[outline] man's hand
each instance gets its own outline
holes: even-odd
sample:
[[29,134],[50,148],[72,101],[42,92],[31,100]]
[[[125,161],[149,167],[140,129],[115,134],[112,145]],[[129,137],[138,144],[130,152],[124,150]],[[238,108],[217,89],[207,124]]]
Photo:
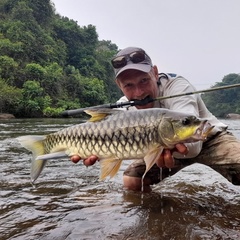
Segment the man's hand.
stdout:
[[163,167],[169,168],[173,168],[175,163],[172,154],[175,150],[176,151],[184,155],[186,155],[188,152],[188,148],[183,144],[176,144],[174,149],[172,150],[165,149],[156,163],[158,167],[162,168]]
[[[94,155],[91,156],[85,159],[82,159],[85,166],[90,166],[94,164],[95,164],[95,163],[98,159],[98,157]],[[70,160],[74,163],[76,163],[80,161],[81,159],[81,157],[77,155],[72,155],[74,156],[71,156]]]

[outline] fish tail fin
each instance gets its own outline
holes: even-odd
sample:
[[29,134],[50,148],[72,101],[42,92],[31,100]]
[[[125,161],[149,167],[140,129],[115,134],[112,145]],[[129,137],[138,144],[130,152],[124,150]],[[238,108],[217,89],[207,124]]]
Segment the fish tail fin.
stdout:
[[31,136],[26,136],[18,137],[17,139],[23,147],[27,149],[32,152],[31,171],[31,180],[33,184],[36,179],[37,179],[47,162],[46,160],[36,160],[36,159],[39,155],[43,155],[45,151],[44,148],[43,142],[45,138],[45,136],[37,136],[33,135]]
[[108,159],[104,159],[100,160],[101,172],[100,176],[100,180],[104,180],[107,176],[110,176],[110,178],[114,177],[118,171],[121,165],[122,162],[123,161],[115,158],[106,158]]

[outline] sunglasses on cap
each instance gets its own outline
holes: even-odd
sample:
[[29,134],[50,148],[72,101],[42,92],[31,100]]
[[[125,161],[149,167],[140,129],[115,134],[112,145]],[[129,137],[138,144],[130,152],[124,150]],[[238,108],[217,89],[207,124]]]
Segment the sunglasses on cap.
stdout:
[[114,58],[111,60],[112,66],[116,69],[121,68],[127,65],[127,64],[130,60],[133,63],[139,63],[145,60],[146,59],[146,55],[144,51],[135,51],[129,54],[118,56]]

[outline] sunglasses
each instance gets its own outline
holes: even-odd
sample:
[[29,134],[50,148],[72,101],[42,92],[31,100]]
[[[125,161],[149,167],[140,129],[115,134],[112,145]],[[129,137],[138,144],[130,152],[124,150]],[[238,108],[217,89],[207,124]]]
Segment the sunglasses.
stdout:
[[131,61],[134,63],[139,63],[145,60],[146,59],[146,55],[144,51],[134,51],[132,53],[120,56],[118,56],[111,60],[112,66],[116,69],[121,68],[127,65],[128,62]]

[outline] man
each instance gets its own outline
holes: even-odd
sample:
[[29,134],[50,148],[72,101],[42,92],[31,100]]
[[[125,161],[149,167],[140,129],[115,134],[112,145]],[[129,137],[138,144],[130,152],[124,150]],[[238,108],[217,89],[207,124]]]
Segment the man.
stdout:
[[[208,119],[209,123],[215,126],[209,137],[204,143],[200,141],[195,143],[181,144],[177,144],[174,150],[164,150],[160,158],[157,162],[146,175],[144,179],[144,191],[151,191],[150,185],[160,182],[164,178],[175,173],[184,167],[195,162],[206,164],[219,172],[229,180],[235,184],[240,184],[240,152],[239,154],[240,143],[232,134],[227,131],[227,126],[221,122],[209,112],[199,94],[189,95],[176,98],[172,98],[152,102],[142,106],[129,107],[128,110],[135,109],[140,109],[156,107],[163,108],[191,113],[198,117]],[[197,90],[184,78],[175,74],[159,74],[157,66],[153,65],[151,59],[143,49],[134,47],[129,47],[120,51],[112,61],[112,65],[115,72],[116,83],[125,96],[118,101],[121,102],[132,100],[141,100],[149,97],[153,99],[162,96],[169,96],[187,92],[192,92]],[[145,170],[145,164],[143,160],[137,160],[130,165],[126,170],[123,177],[124,185],[127,189],[136,190],[141,190],[142,182],[141,178]],[[98,160],[97,156],[91,156],[83,161],[86,166],[92,165]],[[72,156],[71,161],[76,162],[80,161],[80,156]],[[159,168],[163,169],[161,175]]]

